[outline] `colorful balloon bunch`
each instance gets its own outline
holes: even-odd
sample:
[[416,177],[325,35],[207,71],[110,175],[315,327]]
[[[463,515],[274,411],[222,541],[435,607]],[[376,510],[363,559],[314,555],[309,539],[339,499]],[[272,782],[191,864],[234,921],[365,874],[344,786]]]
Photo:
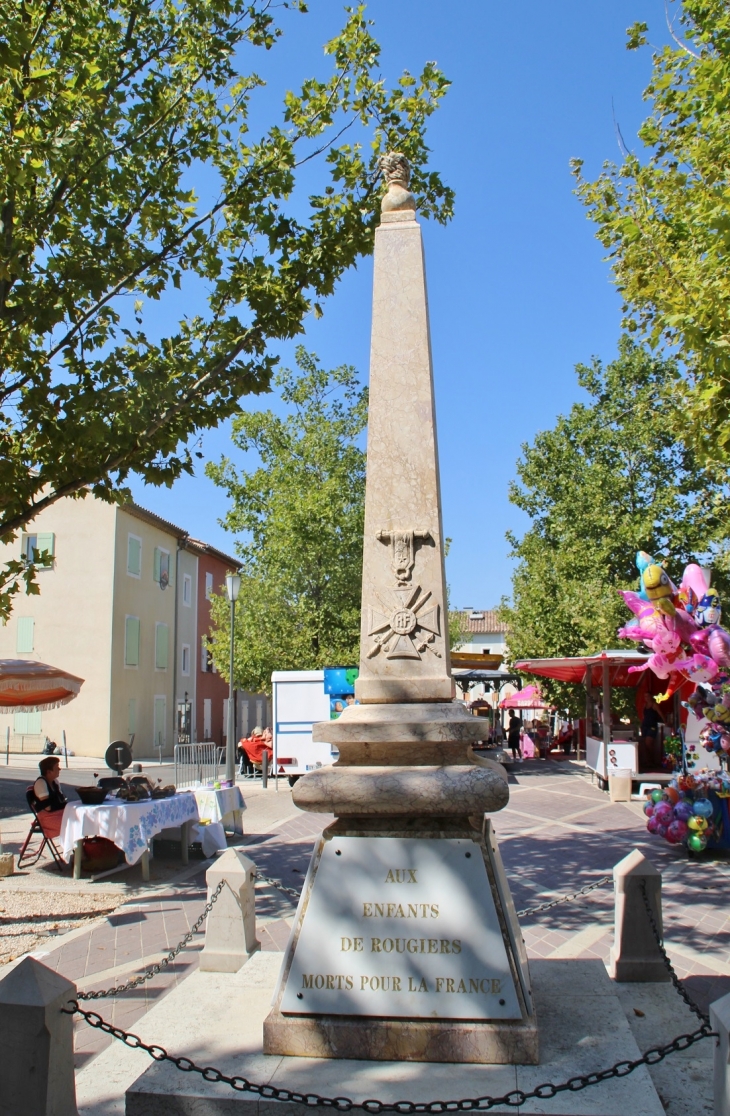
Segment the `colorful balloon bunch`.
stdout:
[[[640,592],[621,591],[621,595],[635,616],[634,620],[619,630],[618,637],[643,642],[652,653],[645,664],[628,668],[631,673],[649,669],[661,679],[679,675],[696,683],[697,688],[685,704],[701,720],[706,717],[708,724],[701,730],[701,741],[707,751],[730,755],[730,634],[720,625],[721,607],[719,595],[709,585],[704,571],[696,564],[687,564],[679,587],[675,586],[664,569],[648,554],[640,550],[635,557],[641,584]],[[689,755],[686,766],[693,766],[697,759]]]
[[671,844],[682,844],[694,852],[702,852],[713,839],[720,836],[719,829],[722,824],[722,811],[717,809],[710,797],[710,791],[722,798],[730,798],[730,777],[724,772],[705,773],[681,775],[671,781],[664,790],[654,789],[644,807],[648,831],[665,839]]

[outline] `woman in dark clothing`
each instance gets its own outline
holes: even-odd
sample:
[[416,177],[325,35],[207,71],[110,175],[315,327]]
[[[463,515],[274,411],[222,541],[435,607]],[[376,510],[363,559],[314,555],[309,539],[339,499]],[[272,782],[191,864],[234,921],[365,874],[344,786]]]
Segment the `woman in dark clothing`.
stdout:
[[507,738],[508,745],[512,752],[513,759],[517,760],[520,756],[520,751],[519,749],[522,724],[521,720],[513,711],[510,715]]
[[60,773],[60,760],[53,756],[46,756],[39,762],[40,776],[33,785],[33,792],[37,811],[44,813],[43,828],[46,836],[55,837],[60,835],[63,810],[67,801],[60,788],[58,780]]

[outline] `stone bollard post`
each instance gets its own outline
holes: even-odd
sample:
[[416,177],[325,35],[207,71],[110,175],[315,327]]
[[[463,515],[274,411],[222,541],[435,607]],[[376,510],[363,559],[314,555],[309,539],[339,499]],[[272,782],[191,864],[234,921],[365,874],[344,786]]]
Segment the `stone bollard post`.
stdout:
[[643,884],[660,936],[662,932],[661,873],[636,848],[616,865],[613,871],[615,895],[615,935],[610,961],[610,976],[618,982],[662,982],[670,979],[648,917],[641,890]]
[[730,1116],[730,993],[710,1005],[709,1012],[712,1030],[718,1033],[718,1037],[715,1041],[714,1066],[714,1105],[713,1110],[714,1116]]
[[0,1116],[77,1116],[74,1073],[73,1040],[73,1017],[61,1010],[76,997],[76,985],[31,957],[27,957],[0,981],[0,1048],[2,1060],[0,1075]]
[[218,858],[206,873],[209,898],[220,881],[225,881],[225,885],[207,918],[205,944],[200,957],[200,970],[213,972],[237,972],[252,954],[260,949],[260,944],[256,937],[254,892],[255,888],[256,871],[254,863],[236,848],[230,848]]

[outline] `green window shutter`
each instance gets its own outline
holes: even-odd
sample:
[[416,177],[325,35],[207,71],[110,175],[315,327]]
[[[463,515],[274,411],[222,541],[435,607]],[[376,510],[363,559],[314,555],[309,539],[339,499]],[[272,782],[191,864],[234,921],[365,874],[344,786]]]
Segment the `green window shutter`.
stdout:
[[28,725],[26,732],[29,734],[40,734],[41,730],[41,711],[29,711],[27,715],[28,719],[27,723]]
[[159,623],[156,627],[155,665],[157,669],[166,670],[168,666],[168,625]]
[[139,666],[140,625],[139,618],[128,616],[125,622],[125,665],[130,666]]
[[156,547],[154,550],[154,556],[153,579],[155,582],[159,583],[161,570],[161,554],[160,549]]
[[29,714],[24,711],[19,711],[14,714],[14,734],[23,735],[28,733],[28,720]]
[[27,652],[32,652],[34,649],[34,619],[29,617],[18,617],[17,624],[16,651],[20,653]]
[[172,587],[174,584],[174,569],[175,557],[172,552],[168,557],[168,565],[169,587]]
[[50,557],[55,557],[55,534],[51,532],[46,533],[39,533],[37,536],[37,549],[41,554],[44,552]]
[[128,536],[127,572],[135,576],[139,576],[141,572],[141,545],[140,540],[132,536]]

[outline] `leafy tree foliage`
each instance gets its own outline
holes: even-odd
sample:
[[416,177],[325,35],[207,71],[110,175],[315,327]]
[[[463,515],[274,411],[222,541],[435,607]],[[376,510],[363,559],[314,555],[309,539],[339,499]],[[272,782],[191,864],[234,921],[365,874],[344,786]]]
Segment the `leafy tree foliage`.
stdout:
[[[671,571],[679,575],[686,562],[694,560],[715,566],[714,583],[728,585],[727,493],[699,463],[693,451],[674,438],[670,423],[679,373],[674,362],[659,359],[626,337],[621,339],[618,359],[604,366],[599,360],[577,367],[578,380],[591,399],[573,406],[568,416],[561,416],[552,430],[539,434],[531,446],[525,445],[517,467],[519,482],[511,484],[510,500],[529,515],[532,524],[521,539],[508,535],[518,562],[513,577],[513,603],[503,602],[501,613],[509,625],[508,643],[512,662],[524,658],[588,654],[620,645],[615,631],[630,618],[616,589],[639,588],[634,554],[639,548],[667,561]],[[580,712],[584,705],[584,690],[541,681],[542,688],[561,705]]]
[[[318,313],[344,271],[372,249],[379,190],[379,156],[386,150],[402,150],[410,160],[420,212],[444,222],[451,215],[453,194],[428,167],[425,126],[449,85],[435,65],[427,63],[419,79],[405,73],[389,91],[379,73],[379,50],[362,7],[348,8],[344,29],[324,48],[332,63],[331,78],[306,80],[299,91],[284,91],[281,113],[262,134],[250,135],[248,119],[263,82],[252,69],[254,52],[273,48],[281,34],[268,0],[20,0],[4,5],[0,31],[0,539],[8,543],[34,515],[65,495],[122,499],[127,475],[135,473],[151,484],[170,484],[193,465],[194,435],[234,413],[241,395],[268,390],[274,362],[267,342],[297,335],[308,312]],[[9,596],[28,580],[17,562],[0,578],[0,616],[9,612]],[[168,336],[160,336],[158,303],[164,299],[180,322]],[[195,313],[180,317],[178,288],[199,297]],[[302,197],[304,164],[310,196]]]
[[[675,349],[689,371],[689,383],[675,382],[676,389],[689,388],[676,433],[681,437],[691,435],[697,448],[707,460],[730,461],[730,8],[724,0],[684,0],[673,45],[654,52],[652,78],[645,95],[653,110],[638,132],[644,148],[639,154],[627,153],[620,167],[608,164],[594,183],[582,179],[580,161],[575,162],[579,193],[598,229],[597,236],[608,249],[616,284],[625,301],[626,327],[647,337],[654,348],[662,341]],[[629,29],[628,49],[637,49],[646,43],[647,24],[640,23]]]
[[[360,608],[365,478],[365,453],[357,444],[367,422],[367,389],[360,389],[354,369],[345,365],[327,373],[315,357],[300,346],[296,356],[299,374],[284,368],[274,379],[291,411],[284,419],[271,412],[241,412],[233,419],[233,442],[242,452],[254,451],[260,460],[259,468],[239,472],[228,459],[207,466],[207,474],[226,491],[232,503],[224,524],[230,531],[246,535],[236,549],[244,562],[236,625],[235,683],[245,689],[270,691],[272,670],[349,666],[359,662]],[[227,600],[218,599],[214,606],[216,629],[212,645],[216,666],[227,678],[229,670],[229,616]]]

